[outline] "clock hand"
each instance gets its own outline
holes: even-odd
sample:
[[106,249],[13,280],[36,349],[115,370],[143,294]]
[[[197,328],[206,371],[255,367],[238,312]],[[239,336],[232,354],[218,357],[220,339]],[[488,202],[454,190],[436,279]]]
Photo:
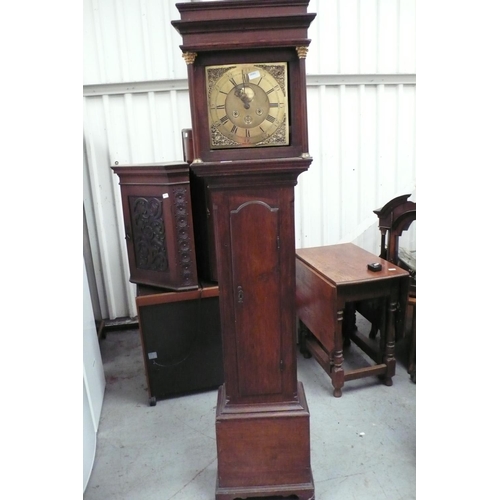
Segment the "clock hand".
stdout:
[[254,98],[254,94],[251,88],[249,87],[245,87],[244,84],[243,85],[236,89],[235,92],[236,97],[237,97],[241,100],[244,105],[244,108],[248,110],[250,107],[250,103],[253,99]]
[[243,70],[242,71],[242,91],[240,95],[240,99],[242,100],[245,109],[249,109],[249,107],[250,107],[247,99],[246,90],[246,83],[245,74]]

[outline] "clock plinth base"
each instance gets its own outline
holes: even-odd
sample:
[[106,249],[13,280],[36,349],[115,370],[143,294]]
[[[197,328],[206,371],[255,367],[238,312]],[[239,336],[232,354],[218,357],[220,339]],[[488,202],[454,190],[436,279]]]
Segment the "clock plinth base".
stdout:
[[298,401],[281,403],[264,403],[253,405],[226,405],[224,385],[219,389],[216,419],[216,431],[218,462],[216,500],[232,500],[249,498],[279,496],[285,497],[294,496],[299,500],[314,500],[314,486],[310,463],[309,413],[302,384],[298,382]]
[[240,500],[247,499],[252,500],[255,498],[262,497],[265,499],[278,497],[282,500],[288,500],[290,497],[294,500],[315,500],[312,476],[310,483],[302,485],[282,485],[275,488],[271,487],[221,488],[217,483],[216,494],[216,500]]

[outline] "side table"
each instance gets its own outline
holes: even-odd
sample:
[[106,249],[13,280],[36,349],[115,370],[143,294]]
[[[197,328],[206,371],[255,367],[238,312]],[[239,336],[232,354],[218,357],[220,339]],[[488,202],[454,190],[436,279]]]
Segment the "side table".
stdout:
[[[406,309],[409,280],[409,273],[401,268],[351,243],[341,244],[296,250],[296,298],[298,319],[310,332],[301,327],[299,339],[301,351],[306,356],[311,355],[316,359],[331,378],[335,397],[341,397],[344,381],[377,375],[383,378],[385,384],[390,386],[395,372],[395,313],[398,307]],[[361,333],[347,329],[350,339],[376,363],[372,366],[346,371],[343,367],[343,350],[342,325],[347,318],[344,312],[346,308],[353,312],[352,303],[360,300],[385,298],[386,306],[382,311],[380,344],[378,349],[373,347]],[[367,270],[367,264],[377,262],[383,266],[380,271],[375,272]]]

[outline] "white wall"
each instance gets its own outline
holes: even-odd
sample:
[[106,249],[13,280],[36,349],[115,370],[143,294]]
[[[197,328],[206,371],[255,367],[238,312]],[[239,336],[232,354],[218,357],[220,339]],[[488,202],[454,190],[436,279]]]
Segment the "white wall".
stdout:
[[84,491],[89,479],[94,460],[97,443],[97,434],[104,396],[105,388],[105,379],[92,306],[86,268],[84,263],[83,268],[83,384],[83,489]]
[[[379,238],[374,211],[395,196],[408,193],[416,201],[415,117],[416,93],[415,62],[415,0],[310,0],[309,11],[318,13],[308,33],[312,41],[307,59],[308,120],[310,152],[314,159],[309,171],[301,175],[296,190],[296,243],[298,248],[352,241],[373,252],[378,252]],[[186,68],[179,47],[181,39],[169,22],[179,17],[174,0],[124,0],[117,2],[102,0],[84,0],[84,82],[83,95],[84,203],[100,309],[104,318],[135,316],[135,286],[130,284],[122,221],[118,180],[109,167],[115,163],[137,163],[182,160],[181,128],[190,128],[190,118]]]

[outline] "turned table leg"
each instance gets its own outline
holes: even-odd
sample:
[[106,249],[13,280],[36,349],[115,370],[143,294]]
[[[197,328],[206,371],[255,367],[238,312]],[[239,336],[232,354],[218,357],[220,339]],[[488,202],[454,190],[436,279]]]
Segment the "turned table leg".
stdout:
[[392,378],[395,374],[396,363],[395,352],[395,322],[397,306],[398,302],[396,293],[391,292],[391,296],[387,302],[387,311],[385,325],[385,345],[383,361],[387,366],[386,372],[384,376],[384,384],[391,387],[393,383]]
[[342,329],[344,309],[337,309],[334,336],[334,349],[330,356],[331,374],[332,384],[334,388],[333,397],[342,397],[342,388],[344,384],[343,353],[343,348]]
[[411,330],[410,328],[411,336],[411,340],[409,357],[408,364],[408,372],[412,381],[412,382],[416,382],[416,297],[410,297],[408,301],[409,305],[411,305],[412,312],[411,321]]

